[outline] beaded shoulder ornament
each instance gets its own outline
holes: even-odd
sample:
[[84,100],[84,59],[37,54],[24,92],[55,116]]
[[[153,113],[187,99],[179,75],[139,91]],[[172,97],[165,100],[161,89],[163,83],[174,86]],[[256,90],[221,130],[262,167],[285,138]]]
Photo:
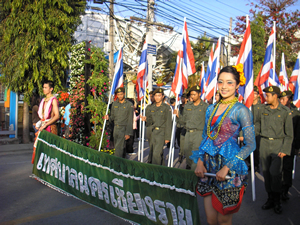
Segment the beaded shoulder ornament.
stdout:
[[[230,110],[238,100],[238,99],[236,96],[235,98],[229,101],[225,101],[221,100],[220,101],[216,106],[213,111],[208,121],[207,128],[207,135],[210,139],[215,140],[217,138],[220,131],[221,126],[223,122]],[[227,109],[223,116],[222,117],[220,123],[219,121],[218,129],[215,135],[213,137],[210,132],[211,132],[211,127],[210,125],[213,117],[218,108],[219,105],[223,103],[224,104],[230,104]]]

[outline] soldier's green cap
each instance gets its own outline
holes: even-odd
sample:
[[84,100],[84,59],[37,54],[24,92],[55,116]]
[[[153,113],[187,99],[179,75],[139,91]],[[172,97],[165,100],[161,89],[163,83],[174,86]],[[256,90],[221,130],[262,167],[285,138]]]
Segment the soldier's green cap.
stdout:
[[283,91],[280,96],[280,97],[291,96],[293,95],[292,91]]
[[199,93],[201,92],[201,88],[197,85],[196,85],[192,87],[191,87],[189,91],[189,94],[191,91],[195,91]]
[[268,87],[263,89],[264,92],[269,93],[274,93],[278,95],[279,97],[280,95],[280,88],[276,86],[270,86]]
[[157,94],[155,93],[160,93],[164,94],[164,92],[162,88],[158,88],[153,91],[153,95]]
[[121,92],[125,93],[125,88],[124,87],[120,87],[116,89],[115,92],[116,93],[120,93]]
[[184,95],[183,93],[181,97],[187,98],[187,94],[184,93]]
[[254,92],[258,92],[259,93],[258,87],[256,86],[254,86]]

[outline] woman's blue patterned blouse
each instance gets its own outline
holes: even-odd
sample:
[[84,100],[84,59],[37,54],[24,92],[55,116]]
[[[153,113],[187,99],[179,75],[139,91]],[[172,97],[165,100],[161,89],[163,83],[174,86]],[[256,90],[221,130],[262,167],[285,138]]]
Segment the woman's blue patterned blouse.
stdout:
[[[214,110],[215,104],[208,107],[206,113],[205,124],[202,137],[204,138],[200,145],[199,150],[193,152],[192,156],[189,157],[197,164],[199,157],[203,162],[205,152],[211,156],[215,156],[218,154],[224,157],[224,163],[231,171],[235,171],[236,174],[243,175],[248,175],[248,168],[244,160],[254,151],[256,147],[255,136],[255,132],[253,122],[253,117],[251,112],[247,107],[240,103],[236,103],[230,110],[223,122],[218,137],[214,140],[210,139],[207,135],[207,125],[209,118]],[[244,131],[243,132],[244,141],[244,146],[240,148],[238,144],[237,140],[240,130]],[[221,119],[222,115],[220,116],[216,122],[211,128],[212,134],[210,135],[214,136],[217,131],[219,123]]]

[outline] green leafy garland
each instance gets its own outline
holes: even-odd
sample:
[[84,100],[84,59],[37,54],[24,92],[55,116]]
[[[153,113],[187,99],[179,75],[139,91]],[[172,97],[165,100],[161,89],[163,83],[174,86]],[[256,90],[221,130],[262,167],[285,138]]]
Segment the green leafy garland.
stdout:
[[[110,85],[110,82],[108,76],[108,61],[109,60],[105,59],[104,52],[99,48],[91,47],[91,53],[89,62],[92,66],[91,76],[87,82],[91,88],[91,93],[88,97],[87,95],[88,105],[86,108],[87,111],[91,112],[91,122],[93,125],[91,135],[88,139],[90,141],[86,144],[91,147],[98,150],[104,121],[104,116],[105,116],[108,99],[107,96],[109,94],[108,90]],[[103,151],[109,148],[108,132],[105,132],[103,138],[101,149]]]
[[70,89],[69,87],[71,109],[70,110],[70,140],[80,144],[85,145],[86,143],[86,139],[83,134],[84,132],[84,103],[85,95],[84,84],[85,80],[84,76],[85,52],[85,41],[73,46],[72,45],[71,56],[69,61],[70,65]]

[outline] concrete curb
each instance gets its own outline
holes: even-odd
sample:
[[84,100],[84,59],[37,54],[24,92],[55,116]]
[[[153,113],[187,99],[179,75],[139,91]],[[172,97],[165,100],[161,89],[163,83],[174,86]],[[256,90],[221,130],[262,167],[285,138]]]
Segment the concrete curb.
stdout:
[[28,143],[30,144],[12,144],[4,145],[0,145],[0,152],[15,151],[30,150],[34,149],[33,148],[33,143]]

